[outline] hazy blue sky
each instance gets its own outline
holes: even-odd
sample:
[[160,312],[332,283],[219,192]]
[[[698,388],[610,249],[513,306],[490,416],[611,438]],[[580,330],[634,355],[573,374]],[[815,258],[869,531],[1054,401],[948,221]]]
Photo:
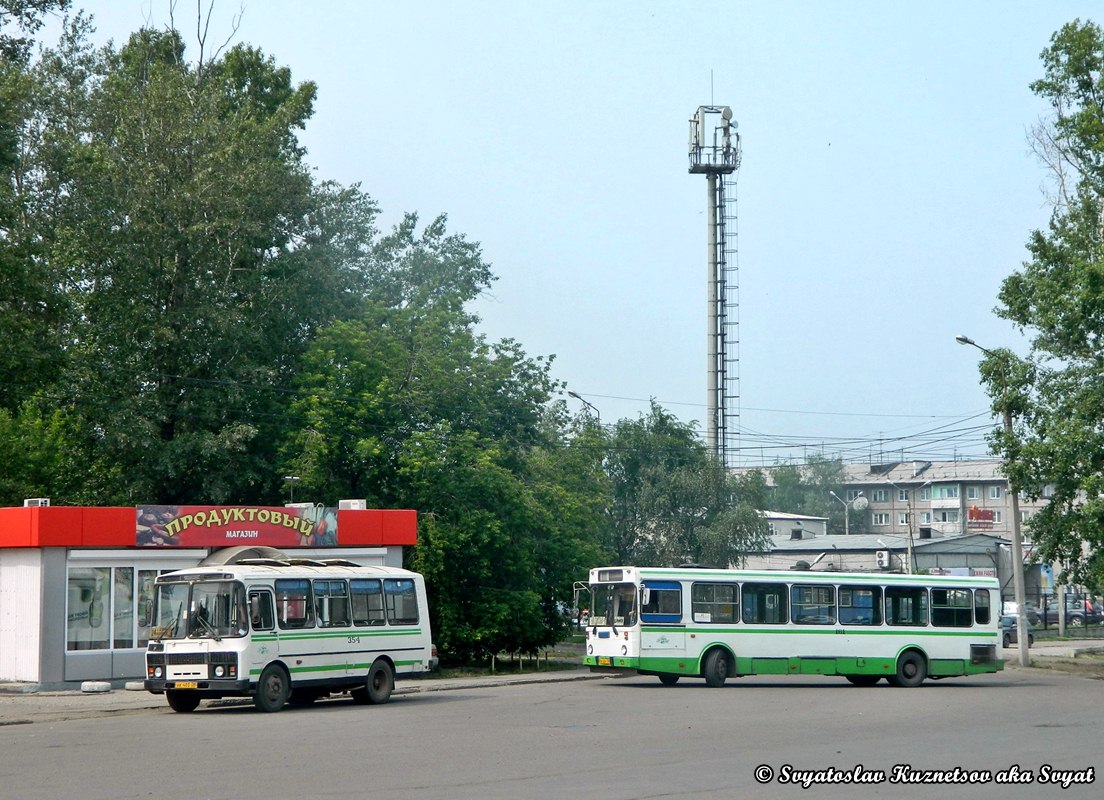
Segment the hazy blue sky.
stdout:
[[[361,185],[380,203],[388,227],[405,211],[449,215],[450,229],[480,243],[499,280],[477,309],[489,338],[516,338],[531,355],[556,355],[554,374],[600,409],[603,423],[644,413],[651,397],[687,421],[705,419],[706,179],[687,173],[688,119],[700,104],[731,105],[743,139],[743,165],[738,175],[742,440],[748,465],[819,450],[853,459],[984,457],[989,401],[977,383],[978,351],[954,343],[962,332],[987,346],[1025,349],[1023,338],[992,313],[1001,280],[1023,263],[1029,231],[1047,224],[1046,173],[1029,150],[1027,130],[1049,111],[1027,88],[1041,73],[1039,54],[1064,22],[1091,18],[1100,2],[502,2],[217,1],[208,43],[226,40],[234,16],[243,11],[235,41],[252,43],[319,88],[315,115],[302,137],[319,177]],[[168,0],[74,0],[95,16],[101,38],[120,42],[143,23],[168,24]],[[196,4],[180,0],[176,24],[194,40]]]

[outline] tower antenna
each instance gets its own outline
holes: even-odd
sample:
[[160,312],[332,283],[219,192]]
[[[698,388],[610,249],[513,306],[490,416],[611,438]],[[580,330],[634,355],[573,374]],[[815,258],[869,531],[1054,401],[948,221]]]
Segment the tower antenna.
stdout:
[[705,174],[707,179],[707,406],[706,434],[707,445],[725,467],[734,467],[739,449],[739,312],[735,174],[741,163],[740,137],[730,107],[712,105],[699,107],[690,120],[689,151],[689,173]]

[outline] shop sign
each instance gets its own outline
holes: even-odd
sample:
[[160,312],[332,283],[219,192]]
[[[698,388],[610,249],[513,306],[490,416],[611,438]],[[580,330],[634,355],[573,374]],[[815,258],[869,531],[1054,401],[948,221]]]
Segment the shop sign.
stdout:
[[300,508],[252,506],[147,505],[136,507],[136,545],[150,547],[224,547],[240,545],[251,545],[277,547],[324,547],[337,545],[337,509],[319,506]]
[[976,506],[971,506],[967,511],[967,527],[973,529],[993,529],[995,520],[995,511],[991,509],[983,509]]

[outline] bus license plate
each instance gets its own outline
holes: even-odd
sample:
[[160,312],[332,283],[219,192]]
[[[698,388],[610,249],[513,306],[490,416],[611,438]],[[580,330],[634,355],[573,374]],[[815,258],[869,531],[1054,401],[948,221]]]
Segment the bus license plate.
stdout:
[[198,683],[194,681],[178,681],[174,684],[174,688],[179,689],[198,689]]
[[608,657],[598,657],[598,666],[611,666],[611,659]]

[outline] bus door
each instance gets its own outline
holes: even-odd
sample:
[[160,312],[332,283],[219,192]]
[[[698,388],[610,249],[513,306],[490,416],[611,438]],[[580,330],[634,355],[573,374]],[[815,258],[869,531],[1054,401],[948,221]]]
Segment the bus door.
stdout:
[[687,632],[682,610],[682,585],[676,581],[645,580],[641,588],[641,654],[649,653],[661,657],[677,657],[685,654]]
[[249,611],[252,635],[251,644],[248,650],[249,672],[251,679],[255,680],[265,665],[270,661],[279,656],[279,640],[276,634],[275,605],[272,592],[266,588],[249,589]]
[[[838,615],[836,624],[837,634],[842,634],[841,641],[837,648],[838,656],[864,658],[876,655],[880,652],[877,648],[872,649],[870,643],[879,638],[870,634],[870,629],[881,628],[883,621],[883,589],[877,586],[840,584],[837,591]],[[888,620],[890,624],[894,624],[894,620]]]

